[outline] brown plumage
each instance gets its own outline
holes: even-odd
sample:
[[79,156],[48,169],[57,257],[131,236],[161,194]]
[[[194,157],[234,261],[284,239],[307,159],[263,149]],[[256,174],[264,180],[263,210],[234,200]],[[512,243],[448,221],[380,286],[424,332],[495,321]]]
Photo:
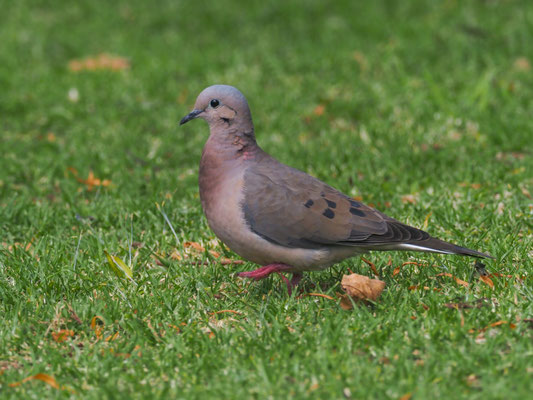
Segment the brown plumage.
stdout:
[[201,202],[209,224],[217,236],[233,250],[245,258],[264,267],[240,275],[260,279],[273,272],[288,271],[294,273],[293,284],[298,281],[302,271],[322,269],[346,258],[372,250],[408,250],[465,255],[475,257],[492,257],[487,254],[461,247],[432,237],[426,232],[404,224],[372,208],[354,200],[319,180],[303,172],[280,163],[262,150],[256,143],[251,114],[245,98],[236,88],[224,85],[217,85],[206,88],[197,98],[194,110],[182,119],[181,125],[195,118],[202,118],[209,123],[210,135],[204,148],[200,165],[199,181]]

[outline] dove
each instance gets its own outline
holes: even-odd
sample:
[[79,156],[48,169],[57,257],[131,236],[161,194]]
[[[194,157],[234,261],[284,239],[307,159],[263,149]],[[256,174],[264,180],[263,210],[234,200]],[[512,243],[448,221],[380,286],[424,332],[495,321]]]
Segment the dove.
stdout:
[[[318,179],[278,161],[260,148],[256,141],[251,112],[245,96],[236,88],[226,85],[213,85],[203,90],[198,96],[193,110],[180,121],[180,126],[198,117],[208,123],[210,133],[202,153],[199,171],[199,189],[201,204],[209,225],[217,237],[232,250],[243,258],[259,265],[257,269],[240,273],[239,276],[259,280],[277,272],[287,284],[289,291],[298,284],[304,271],[322,270],[345,259],[371,251],[401,250],[453,254],[482,258],[494,258],[489,255],[434,238],[424,231],[405,224],[344,194]],[[281,274],[293,273],[290,281]]]

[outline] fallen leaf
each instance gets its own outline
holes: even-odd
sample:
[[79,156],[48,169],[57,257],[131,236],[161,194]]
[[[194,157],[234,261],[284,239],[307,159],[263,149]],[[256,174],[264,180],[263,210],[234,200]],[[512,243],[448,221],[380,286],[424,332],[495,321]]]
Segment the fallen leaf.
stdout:
[[529,60],[525,57],[520,57],[515,60],[514,65],[515,69],[519,70],[520,71],[528,71],[532,68],[531,67]]
[[112,341],[116,340],[119,336],[119,332],[117,332],[111,335],[106,338],[105,339],[106,342]]
[[325,110],[325,106],[323,104],[319,104],[314,108],[313,113],[316,116],[321,116],[323,115]]
[[39,380],[46,383],[56,389],[60,389],[60,387],[56,380],[52,376],[42,373],[38,373],[38,374],[26,378],[19,382],[15,382],[8,385],[11,387],[16,387],[21,385],[22,384],[31,380]]
[[[354,274],[349,275],[343,275],[341,286],[348,296],[352,298],[355,301],[365,301],[369,300],[374,301],[380,296],[385,287],[385,282],[375,279],[371,279],[365,276]],[[347,305],[345,300],[344,305]],[[340,303],[343,303],[342,299]],[[350,307],[351,309],[351,302]]]
[[457,309],[465,309],[480,308],[488,306],[491,304],[491,300],[487,298],[481,298],[471,303],[462,302],[456,303],[445,303],[444,306],[448,308]]
[[69,167],[68,169],[75,177],[77,181],[86,185],[89,191],[90,191],[96,186],[106,187],[110,186],[111,182],[110,180],[106,179],[102,180],[98,178],[95,178],[93,171],[91,169],[89,172],[87,179],[83,179],[78,177],[78,172],[75,168]]
[[244,261],[242,260],[234,260],[226,258],[222,258],[221,260],[220,258],[220,264],[223,265],[230,265],[228,264],[239,265],[244,264]]
[[497,206],[496,213],[498,215],[502,215],[504,211],[505,205],[503,202],[499,202]]
[[243,314],[242,313],[234,310],[227,309],[225,310],[221,310],[209,313],[212,315],[224,313],[231,313],[239,315]]
[[55,341],[59,343],[65,341],[70,337],[74,336],[74,331],[72,330],[63,329],[56,332],[52,332],[52,336],[54,340]]
[[197,251],[201,252],[205,252],[205,248],[199,244],[200,243],[189,241],[187,241],[183,243],[183,247],[187,248],[190,247]]
[[91,320],[90,326],[93,331],[94,331],[96,336],[98,340],[102,339],[102,333],[105,323],[102,317],[98,316],[94,316]]
[[435,276],[444,276],[453,278],[456,282],[456,283],[465,287],[469,287],[469,283],[458,278],[449,273],[440,273]]
[[484,275],[480,275],[479,278],[479,280],[483,282],[492,288],[494,288],[494,284],[493,282],[488,276]]
[[408,195],[403,195],[401,198],[402,203],[404,204],[408,203],[412,204],[416,204],[417,200],[415,196],[416,195],[410,194],[406,194]]
[[400,271],[400,267],[396,267],[393,271],[392,275],[393,277],[397,275],[397,273],[398,275]]
[[398,399],[401,400],[410,400],[412,396],[412,393],[407,393],[403,395]]
[[321,297],[330,300],[334,300],[334,298],[330,296],[324,294],[318,293],[308,293],[304,295],[305,297],[310,296]]
[[375,264],[363,257],[361,257],[361,260],[367,264],[371,269],[376,276],[379,276],[377,269],[376,270]]
[[507,321],[503,320],[501,320],[496,322],[489,324],[491,325],[487,326],[487,328],[490,327],[494,327],[499,326],[505,324],[507,324]]
[[87,70],[88,71],[102,70],[106,70],[117,71],[127,69],[130,67],[128,60],[122,57],[112,56],[105,53],[102,53],[98,55],[93,57],[88,57],[84,59],[78,60],[72,60],[68,63],[68,67],[71,71],[76,72]]

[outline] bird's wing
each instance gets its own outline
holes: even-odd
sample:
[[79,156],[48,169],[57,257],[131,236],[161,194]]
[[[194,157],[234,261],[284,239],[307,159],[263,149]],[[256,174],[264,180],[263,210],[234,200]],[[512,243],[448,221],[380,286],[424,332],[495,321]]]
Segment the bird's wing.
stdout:
[[336,245],[370,247],[377,245],[417,241],[430,238],[426,232],[405,225],[372,208],[352,199],[317,179],[305,173],[282,164],[269,157],[264,160],[249,167],[244,174],[244,197],[241,205],[247,224],[253,232],[274,243],[288,247],[315,248],[327,245]]

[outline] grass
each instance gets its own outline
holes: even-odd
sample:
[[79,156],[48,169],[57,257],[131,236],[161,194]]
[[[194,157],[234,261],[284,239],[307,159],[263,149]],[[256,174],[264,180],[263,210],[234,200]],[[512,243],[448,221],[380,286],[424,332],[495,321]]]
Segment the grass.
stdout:
[[[328,398],[526,398],[533,389],[531,324],[533,295],[531,283],[533,132],[533,5],[528,1],[299,2],[271,5],[261,2],[146,2],[136,1],[46,2],[24,0],[4,3],[0,19],[0,150],[0,397],[5,398]],[[343,311],[336,300],[288,293],[279,277],[253,284],[236,277],[236,272],[255,268],[253,264],[223,265],[206,250],[214,250],[235,261],[238,257],[215,240],[202,214],[197,190],[197,167],[208,128],[200,121],[178,128],[179,119],[192,108],[197,93],[214,82],[240,87],[250,101],[260,145],[280,160],[305,171],[407,223],[426,228],[431,234],[496,256],[485,268],[512,277],[493,277],[493,289],[478,279],[471,259],[408,253],[370,254],[388,288],[376,304]],[[372,277],[367,265],[356,258],[303,278],[303,293],[322,293],[336,298],[341,277],[349,269]],[[71,72],[68,63],[103,53],[127,58],[130,69]],[[134,283],[117,276],[106,262],[105,250],[132,265]],[[112,181],[108,187],[83,184],[92,171],[96,179]],[[438,273],[444,271],[470,283],[467,288]],[[407,261],[416,261],[424,266],[406,265],[394,276],[393,269]],[[36,379],[13,385],[39,373],[53,385]],[[157,206],[161,206],[176,231],[175,237]],[[198,242],[206,251],[195,250],[185,242]],[[474,308],[447,308],[449,303]]]

